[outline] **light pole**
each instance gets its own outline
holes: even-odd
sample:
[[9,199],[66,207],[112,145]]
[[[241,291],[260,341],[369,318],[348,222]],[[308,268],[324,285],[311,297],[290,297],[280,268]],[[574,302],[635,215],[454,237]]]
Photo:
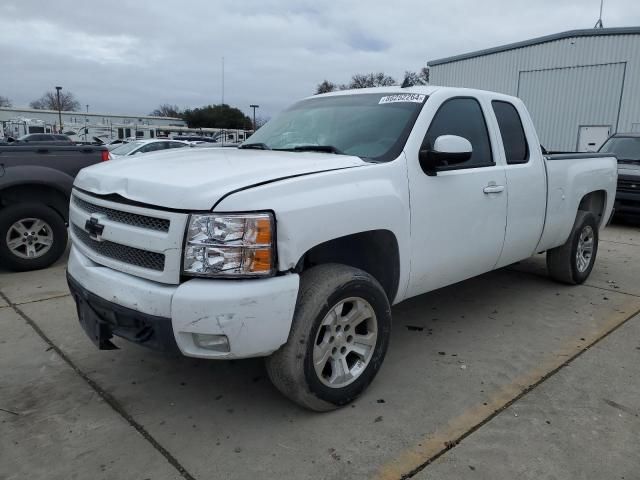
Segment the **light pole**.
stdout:
[[63,128],[61,114],[60,92],[63,88],[61,86],[56,86],[55,89],[56,89],[57,99],[57,103],[59,118],[59,123],[60,129],[59,133],[62,133]]
[[[84,135],[84,139],[85,143],[87,142],[88,126],[89,120],[87,116],[85,116]],[[89,108],[89,104],[86,104],[86,112],[88,115]]]
[[249,107],[253,109],[253,127],[254,133],[256,130],[256,109],[259,108],[259,105],[258,105],[253,104]]

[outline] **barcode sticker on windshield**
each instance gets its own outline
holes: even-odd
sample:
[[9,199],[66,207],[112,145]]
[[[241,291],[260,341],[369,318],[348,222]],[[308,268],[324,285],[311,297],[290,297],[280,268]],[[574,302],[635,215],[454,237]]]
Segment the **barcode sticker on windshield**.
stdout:
[[379,104],[395,103],[400,102],[407,102],[422,103],[427,95],[421,94],[394,94],[396,95],[391,95],[380,98]]

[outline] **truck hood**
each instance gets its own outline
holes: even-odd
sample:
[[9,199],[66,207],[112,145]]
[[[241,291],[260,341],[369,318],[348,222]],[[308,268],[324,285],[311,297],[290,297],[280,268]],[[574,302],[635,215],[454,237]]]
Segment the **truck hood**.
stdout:
[[292,152],[228,149],[190,149],[186,148],[134,157],[128,157],[106,162],[81,170],[73,185],[85,191],[101,195],[117,194],[134,201],[175,209],[194,210],[209,210],[225,195],[236,190],[291,177],[332,170],[362,166],[368,164],[358,157],[316,152]]

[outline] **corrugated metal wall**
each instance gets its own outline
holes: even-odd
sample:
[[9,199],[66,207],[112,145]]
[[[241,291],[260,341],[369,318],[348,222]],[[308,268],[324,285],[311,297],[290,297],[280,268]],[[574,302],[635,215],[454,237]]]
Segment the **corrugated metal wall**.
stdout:
[[[512,95],[521,96],[530,109],[543,144],[548,148],[556,150],[575,150],[580,125],[610,125],[619,132],[632,131],[635,125],[640,123],[640,35],[607,35],[603,36],[566,38],[545,43],[437,65],[430,67],[431,84],[438,85],[477,88],[496,91]],[[615,112],[616,121],[612,123],[612,108]],[[570,69],[566,67],[590,67]]]
[[[584,125],[610,126],[613,133],[616,127],[626,63],[617,63],[594,66],[573,67],[545,70],[526,71],[520,72],[518,90],[517,94],[527,105],[544,146],[551,150],[570,151],[576,149],[577,138],[567,135],[567,129],[571,132],[571,126],[577,128],[573,134],[577,135],[579,126]],[[552,104],[553,110],[548,109]]]

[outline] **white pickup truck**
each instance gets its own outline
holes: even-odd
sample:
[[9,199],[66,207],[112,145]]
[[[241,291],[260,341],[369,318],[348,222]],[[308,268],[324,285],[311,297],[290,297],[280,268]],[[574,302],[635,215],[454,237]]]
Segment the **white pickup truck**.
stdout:
[[189,357],[224,359],[264,356],[271,381],[288,397],[311,410],[327,410],[349,403],[369,385],[383,362],[391,331],[391,304],[493,270],[546,251],[550,277],[574,285],[587,279],[596,258],[599,230],[607,223],[615,197],[617,171],[616,158],[601,154],[544,156],[527,110],[519,99],[485,91],[432,87],[387,87],[318,95],[298,102],[265,125],[238,149],[181,149],[124,162],[108,162],[82,170],[75,181],[70,208],[71,249],[67,278],[77,305],[81,325],[99,349],[114,348],[113,335],[157,349],[178,351]]

